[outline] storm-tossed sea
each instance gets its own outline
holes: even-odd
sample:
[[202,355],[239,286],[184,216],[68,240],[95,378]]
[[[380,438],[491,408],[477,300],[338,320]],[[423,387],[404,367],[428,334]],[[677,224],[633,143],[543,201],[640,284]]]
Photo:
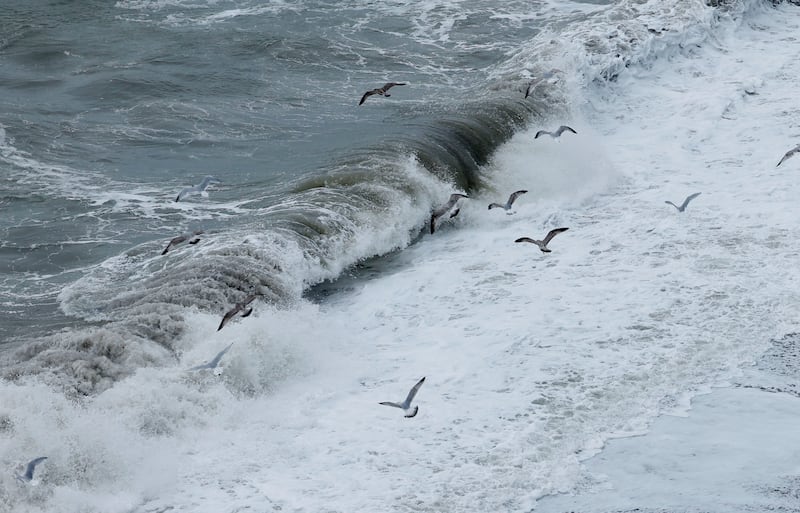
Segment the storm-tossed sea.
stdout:
[[[467,0],[305,1],[232,0],[4,1],[0,12],[0,512],[401,512],[590,511],[586,505],[557,502],[565,497],[611,497],[593,511],[800,511],[797,493],[800,421],[796,333],[800,331],[800,156],[780,158],[800,142],[800,6],[765,0]],[[742,482],[743,495],[702,502],[720,491],[711,462],[731,449],[756,459],[727,469],[723,483]],[[670,447],[660,434],[678,434],[710,452],[696,459]],[[401,400],[422,376],[413,419],[379,402]],[[431,234],[430,216],[453,193],[465,194],[454,217],[442,216]],[[219,326],[224,314],[253,293],[252,314]],[[549,241],[550,254],[516,238],[540,239],[559,226],[570,228]],[[45,455],[30,481],[16,479],[30,459]],[[208,176],[218,179],[201,194],[177,196]],[[486,207],[524,189],[509,211]],[[598,466],[604,459],[631,475],[615,476]],[[682,213],[668,204],[699,192]],[[229,347],[214,368],[193,370]],[[393,81],[389,96],[363,94]],[[535,134],[570,126],[558,139]],[[640,484],[637,497],[618,483]]]

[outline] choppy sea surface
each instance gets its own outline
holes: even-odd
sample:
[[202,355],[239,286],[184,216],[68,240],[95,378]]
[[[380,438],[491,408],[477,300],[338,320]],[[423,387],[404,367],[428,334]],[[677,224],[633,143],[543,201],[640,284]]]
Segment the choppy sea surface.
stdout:
[[[129,512],[182,511],[531,511],[543,496],[592,488],[580,468],[612,438],[642,434],[659,414],[685,411],[694,394],[734,380],[777,340],[798,330],[798,213],[794,158],[774,166],[800,139],[800,106],[794,98],[800,71],[800,8],[766,1],[342,1],[170,0],[69,3],[33,0],[0,8],[0,469],[0,511]],[[415,419],[377,403],[398,400],[424,375]],[[430,214],[454,192],[464,193],[459,214],[429,231]],[[513,240],[564,226],[547,253]],[[224,313],[252,293],[253,314],[217,329]],[[210,175],[221,180],[204,193],[175,201],[179,192]],[[30,484],[14,479],[27,460],[47,455]],[[173,237],[197,231],[201,240],[162,252]],[[231,344],[216,370],[189,371]],[[485,207],[525,188],[510,212]],[[386,97],[361,95],[388,82],[403,82]],[[534,135],[564,124],[576,130],[557,139]],[[682,213],[667,204],[701,192]]]

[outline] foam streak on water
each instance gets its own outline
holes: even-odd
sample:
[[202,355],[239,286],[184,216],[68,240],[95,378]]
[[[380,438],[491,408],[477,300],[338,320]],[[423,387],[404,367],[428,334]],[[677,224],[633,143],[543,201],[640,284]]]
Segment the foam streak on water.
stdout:
[[[364,220],[353,239],[322,238],[348,252],[349,259],[328,258],[266,231],[250,231],[239,253],[230,233],[199,249],[203,259],[180,257],[168,267],[186,282],[186,304],[158,288],[153,277],[168,265],[151,257],[154,241],[107,260],[61,296],[93,326],[35,341],[22,352],[50,371],[48,379],[22,365],[8,368],[0,386],[0,463],[9,469],[46,454],[33,487],[15,483],[12,472],[0,472],[0,511],[126,512],[313,511],[531,511],[543,495],[595,487],[581,472],[582,463],[612,438],[644,433],[658,413],[686,411],[692,395],[735,378],[768,347],[769,340],[798,330],[799,243],[796,160],[774,167],[781,154],[797,143],[800,9],[752,1],[721,13],[692,1],[685,35],[625,54],[639,56],[617,67],[597,63],[609,55],[591,49],[575,54],[567,87],[570,103],[520,130],[475,170],[475,186],[459,215],[410,245],[414,225],[423,222],[429,207],[453,187],[423,171],[416,159],[403,160],[401,186],[386,189],[398,225],[387,230]],[[256,302],[254,314],[216,331],[221,305],[230,300],[220,286],[201,287],[203,280],[231,281],[231,288],[272,275],[238,276],[239,269],[266,262],[289,263],[272,290],[287,289],[293,304]],[[406,247],[372,264],[377,271],[334,283],[326,300],[316,303],[300,297],[307,285],[340,275],[356,257]],[[417,395],[418,415],[411,420],[377,403],[400,398],[423,375],[427,379]],[[609,19],[650,7],[653,21],[675,20],[655,2],[620,3]],[[549,255],[513,240],[521,236],[539,238],[558,225],[570,228],[551,241]],[[233,341],[219,375],[186,370],[207,361]],[[516,201],[513,215],[486,206],[518,189],[530,190]],[[534,132],[564,123],[578,131],[557,139],[533,139]],[[330,208],[331,222],[347,226],[359,215]],[[701,192],[683,214],[665,204]],[[132,290],[103,290],[116,281],[142,284]],[[418,205],[404,187],[410,182],[426,196]],[[500,65],[494,77],[514,82],[509,66]],[[128,325],[112,316],[129,311]],[[150,3],[124,2],[133,11]]]

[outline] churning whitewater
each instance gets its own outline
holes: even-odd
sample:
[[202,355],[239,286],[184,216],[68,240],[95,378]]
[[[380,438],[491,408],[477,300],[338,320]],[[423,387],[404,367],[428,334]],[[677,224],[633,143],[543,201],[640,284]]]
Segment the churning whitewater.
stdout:
[[[781,337],[798,330],[797,159],[787,157],[800,138],[800,107],[793,94],[800,72],[800,8],[791,2],[741,1],[382,2],[132,1],[93,8],[32,3],[3,12],[0,155],[2,301],[0,305],[0,512],[438,511],[532,511],[547,506],[548,496],[604,489],[604,478],[585,469],[610,439],[645,434],[659,414],[686,414],[695,394],[732,383]],[[786,506],[756,493],[744,503]],[[608,511],[660,506],[609,504]]]

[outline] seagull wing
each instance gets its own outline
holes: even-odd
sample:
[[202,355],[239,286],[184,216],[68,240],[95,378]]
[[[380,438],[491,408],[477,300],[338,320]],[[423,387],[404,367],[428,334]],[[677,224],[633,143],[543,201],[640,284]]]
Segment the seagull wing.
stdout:
[[211,176],[206,176],[198,186],[199,191],[205,191],[205,190],[210,184],[214,184],[221,183],[221,182],[222,181],[215,177]]
[[528,192],[527,190],[520,190],[511,194],[508,200],[508,206],[510,207],[519,196]]
[[702,193],[698,192],[688,196],[684,201],[680,208],[678,209],[681,210],[681,211],[685,209],[689,203],[691,201]]
[[528,83],[528,84],[525,91],[525,95],[524,98],[528,98],[532,89],[534,85],[534,81],[532,81]]
[[233,308],[225,313],[222,319],[217,331],[221,330],[224,326],[224,325],[228,323],[230,319],[238,313],[241,308],[238,304]]
[[423,377],[412,387],[407,396],[404,402],[406,408],[409,407],[419,389],[425,381],[425,377]]
[[378,404],[404,409],[402,405],[397,403],[391,402],[381,402]]
[[776,166],[777,167],[781,165],[784,161],[791,157],[795,154],[800,151],[800,145],[798,145],[798,146],[792,149],[785,153],[785,154],[781,159]]
[[175,201],[178,202],[184,197],[189,194],[197,190],[196,189],[195,187],[188,187],[183,189],[182,189],[177,196]]
[[560,136],[564,131],[569,131],[575,134],[578,134],[575,130],[568,126],[564,125],[561,125],[557,130],[555,134],[556,136]]
[[384,92],[388,91],[391,88],[395,86],[402,86],[407,84],[405,83],[398,83],[391,82],[384,84],[384,86],[382,88]]
[[665,203],[671,205],[677,209],[680,210],[680,207],[679,207],[672,202],[670,201],[665,201]]
[[213,368],[217,366],[220,361],[227,351],[232,347],[233,343],[231,343],[225,348],[216,355],[207,365],[209,368]]
[[490,205],[489,203],[488,209],[490,210],[493,208],[504,208],[507,206],[502,204],[496,203],[491,203]]
[[187,237],[183,235],[172,238],[166,248],[162,251],[162,255],[166,254],[172,247],[185,241]]
[[535,243],[537,242],[533,239],[528,237],[522,237],[515,240],[516,243],[522,242]]
[[376,94],[375,90],[370,90],[372,91],[367,91],[362,97],[359,103],[359,105],[362,105],[369,96]]
[[38,457],[28,463],[26,469],[24,476],[27,480],[32,480],[34,471],[36,466],[43,461],[47,459],[47,457]]
[[552,133],[549,132],[544,130],[539,130],[535,135],[534,139],[536,139],[542,135],[551,135],[552,137]]
[[550,231],[546,236],[543,241],[543,245],[544,243],[545,247],[554,236],[567,230],[568,230],[567,226],[562,228],[557,228]]

